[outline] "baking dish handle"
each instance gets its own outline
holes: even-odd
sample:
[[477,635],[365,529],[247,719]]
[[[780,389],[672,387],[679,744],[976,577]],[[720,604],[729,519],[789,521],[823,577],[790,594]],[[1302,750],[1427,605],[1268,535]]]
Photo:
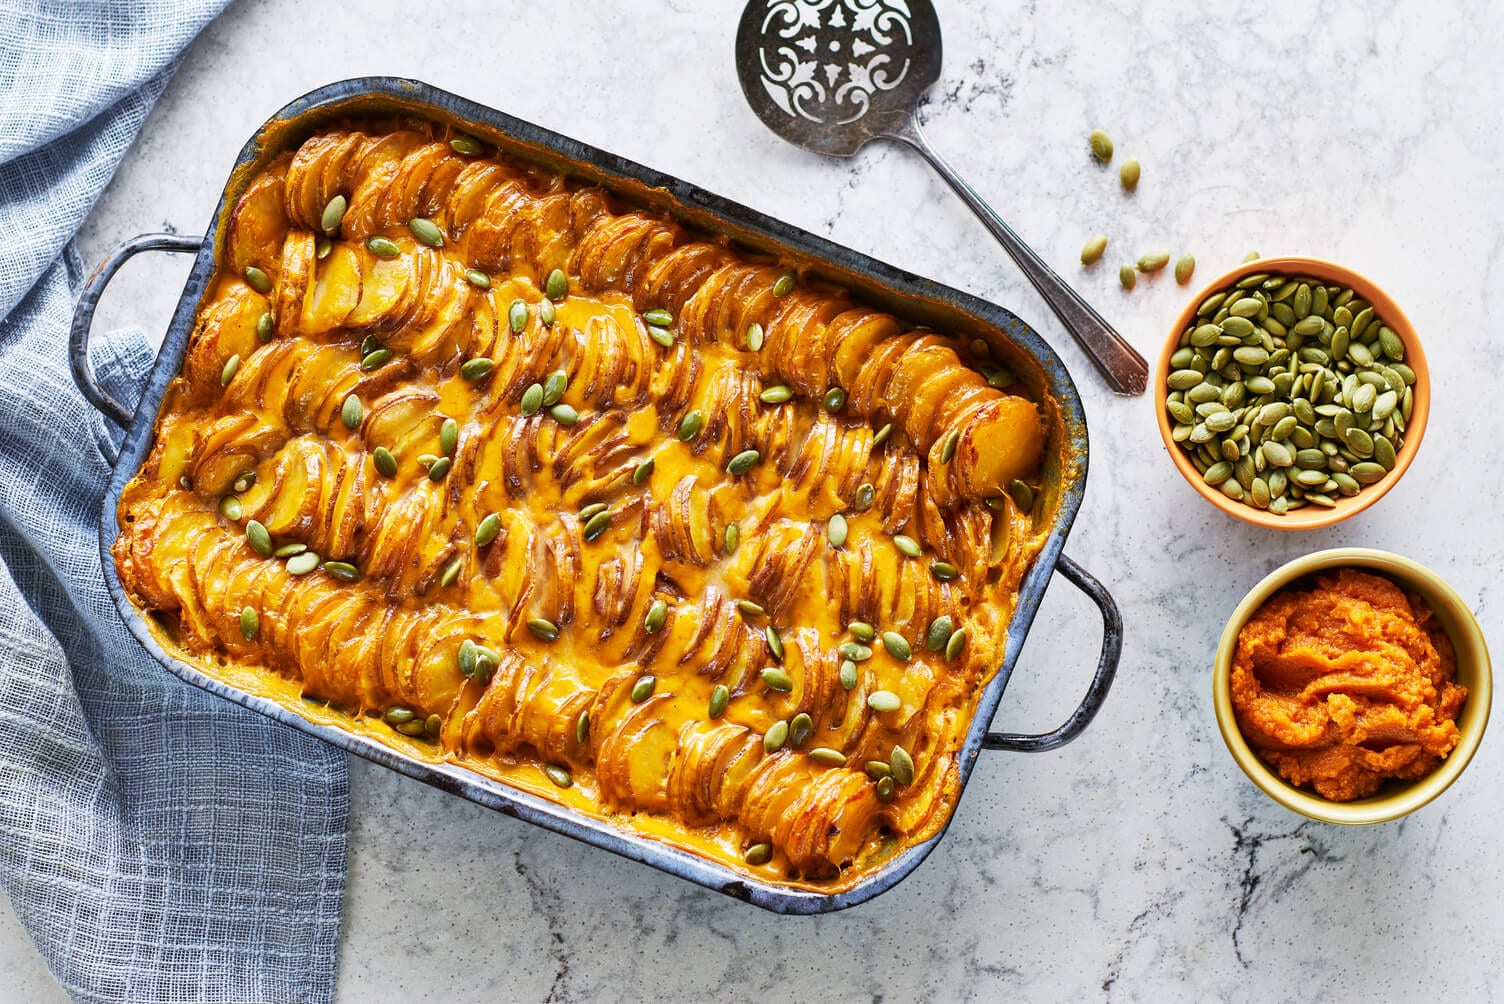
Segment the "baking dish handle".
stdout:
[[74,380],[84,398],[105,416],[123,429],[128,428],[133,418],[133,410],[120,403],[101,386],[90,365],[88,351],[89,337],[97,304],[106,286],[126,261],[142,251],[167,251],[181,253],[198,253],[203,241],[202,237],[160,233],[150,233],[136,236],[113,248],[86,281],[75,309],[70,336],[70,364]]
[[982,741],[982,748],[1023,752],[1043,752],[1056,749],[1078,737],[1092,721],[1104,702],[1115,675],[1122,651],[1122,618],[1114,599],[1097,579],[1067,556],[1061,553],[1054,569],[1083,591],[1098,607],[1103,619],[1103,641],[1099,663],[1086,695],[1068,719],[1055,730],[1042,734],[986,733]]

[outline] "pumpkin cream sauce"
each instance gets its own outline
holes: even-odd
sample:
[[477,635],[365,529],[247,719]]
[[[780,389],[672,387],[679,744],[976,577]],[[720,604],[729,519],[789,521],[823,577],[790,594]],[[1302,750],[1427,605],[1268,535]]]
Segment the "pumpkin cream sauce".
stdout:
[[1333,801],[1347,801],[1374,795],[1388,778],[1415,780],[1431,772],[1456,746],[1460,737],[1455,720],[1468,692],[1455,682],[1455,656],[1451,643],[1425,602],[1378,575],[1351,568],[1316,576],[1313,583],[1280,591],[1263,604],[1240,633],[1231,672],[1232,698],[1240,730],[1254,750],[1286,780]]

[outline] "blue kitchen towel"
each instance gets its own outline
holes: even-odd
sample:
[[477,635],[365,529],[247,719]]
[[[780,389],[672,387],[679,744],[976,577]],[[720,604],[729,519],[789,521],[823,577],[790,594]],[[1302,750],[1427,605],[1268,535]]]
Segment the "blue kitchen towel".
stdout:
[[[97,532],[102,492],[110,471],[95,442],[109,432],[71,384],[66,349],[71,311],[83,274],[69,244],[165,86],[184,46],[217,14],[225,0],[0,0],[0,882],[51,971],[74,999],[91,1001],[326,1001],[332,997],[347,841],[348,777],[344,756],[317,742],[180,683],[143,653],[125,628],[104,586]],[[129,333],[96,340],[95,366],[118,399],[134,401],[152,355],[142,335]]]

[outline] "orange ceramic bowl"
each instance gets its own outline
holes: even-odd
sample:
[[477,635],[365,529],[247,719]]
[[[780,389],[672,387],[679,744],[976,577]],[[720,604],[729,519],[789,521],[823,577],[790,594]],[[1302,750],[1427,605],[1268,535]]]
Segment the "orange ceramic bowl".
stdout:
[[[1227,514],[1253,524],[1283,530],[1315,529],[1335,524],[1373,505],[1394,485],[1409,467],[1423,438],[1430,407],[1429,371],[1419,338],[1404,312],[1380,287],[1359,273],[1321,259],[1296,257],[1260,258],[1225,272],[1191,298],[1174,323],[1152,377],[1156,420],[1169,456],[1186,481],[1206,500]],[[1255,273],[1314,276],[1327,284],[1351,288],[1374,308],[1375,314],[1401,337],[1405,346],[1405,362],[1415,373],[1413,408],[1394,467],[1384,478],[1363,488],[1356,496],[1338,498],[1334,508],[1307,506],[1281,516],[1228,497],[1215,487],[1207,485],[1188,455],[1173,441],[1171,420],[1166,410],[1170,359],[1179,346],[1181,335],[1194,319],[1198,306],[1208,297]]]

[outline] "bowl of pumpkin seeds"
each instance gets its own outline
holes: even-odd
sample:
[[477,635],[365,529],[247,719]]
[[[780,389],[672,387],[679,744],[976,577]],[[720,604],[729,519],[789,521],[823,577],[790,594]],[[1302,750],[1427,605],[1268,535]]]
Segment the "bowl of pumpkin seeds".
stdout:
[[1352,270],[1316,258],[1284,257],[1252,260],[1220,276],[1188,303],[1173,327],[1154,377],[1157,422],[1170,456],[1189,484],[1221,510],[1253,524],[1282,529],[1311,529],[1331,525],[1372,505],[1404,474],[1419,447],[1429,411],[1429,372],[1415,331],[1397,304],[1374,283]]

